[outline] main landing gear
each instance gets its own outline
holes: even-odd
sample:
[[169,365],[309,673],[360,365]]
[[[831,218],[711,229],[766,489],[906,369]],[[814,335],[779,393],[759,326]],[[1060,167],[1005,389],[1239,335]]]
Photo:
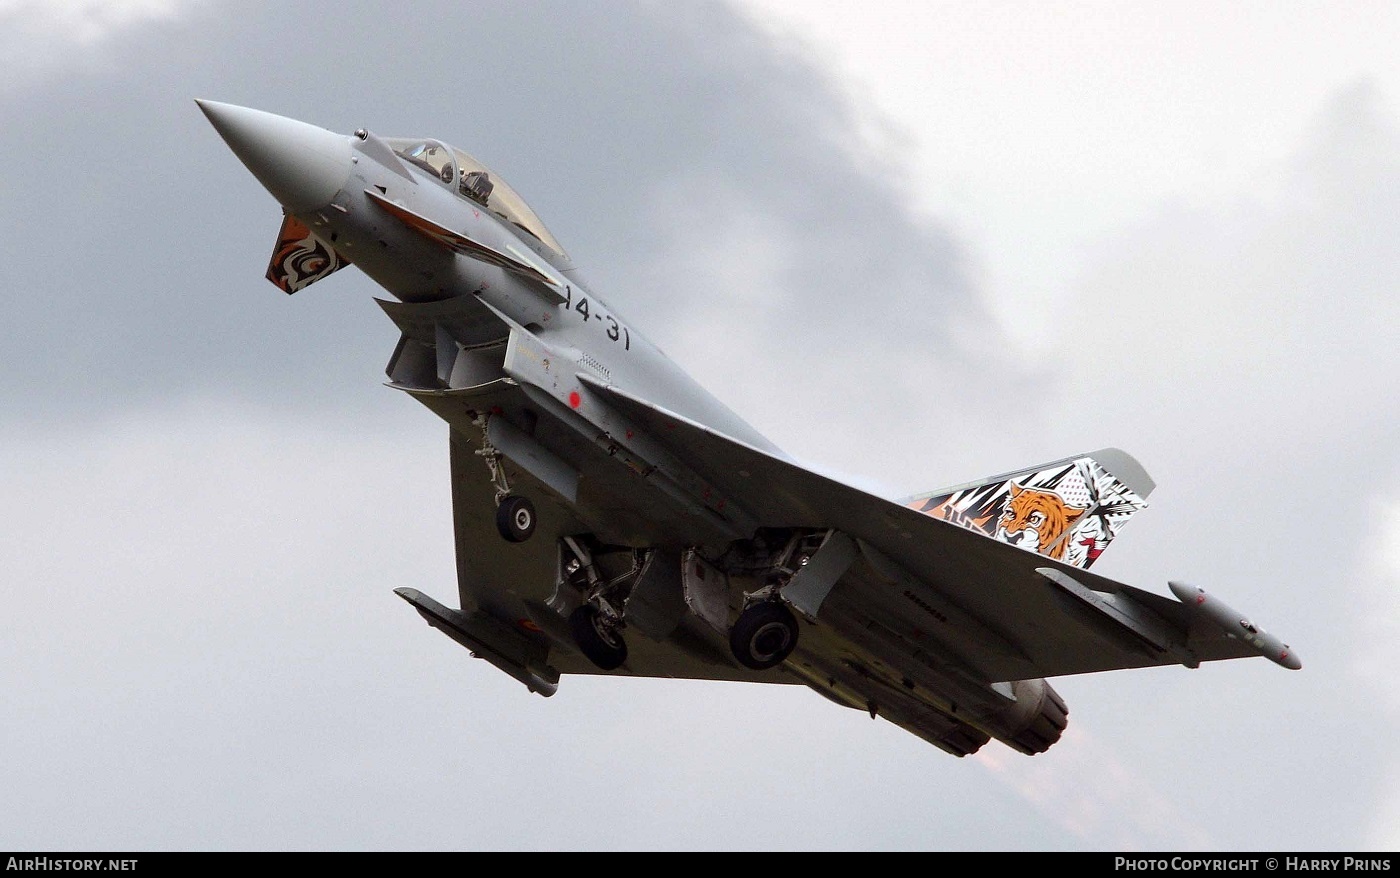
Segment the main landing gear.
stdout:
[[633,588],[645,574],[653,559],[653,550],[598,545],[588,536],[565,536],[560,541],[560,579],[578,591],[581,602],[567,620],[577,649],[600,670],[610,671],[620,667],[627,660],[628,650],[623,636],[626,608]]
[[617,626],[606,622],[603,614],[597,607],[585,604],[578,607],[569,617],[569,625],[576,644],[585,657],[602,670],[613,670],[621,666],[627,659],[627,646]]
[[[791,609],[784,591],[824,545],[831,532],[805,529],[763,529],[750,540],[731,544],[728,552],[715,563],[722,569],[739,578],[740,583],[751,582],[762,586],[743,593],[744,608],[727,632],[733,658],[741,665],[752,670],[765,670],[781,665],[793,652],[798,642],[800,630],[797,618]],[[694,584],[703,589],[704,577]],[[728,597],[726,585],[723,593],[715,597]],[[710,618],[711,626],[718,627],[715,619]]]
[[791,654],[797,643],[799,629],[795,617],[785,605],[775,600],[753,603],[742,612],[730,631],[730,644],[733,655],[742,665],[755,670],[764,670],[780,664]]

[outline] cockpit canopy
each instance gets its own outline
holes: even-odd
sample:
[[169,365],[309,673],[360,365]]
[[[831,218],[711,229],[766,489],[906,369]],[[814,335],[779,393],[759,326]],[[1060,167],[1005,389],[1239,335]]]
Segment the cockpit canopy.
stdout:
[[516,229],[525,232],[560,259],[567,260],[567,255],[558,242],[524,200],[504,181],[467,153],[432,139],[386,138],[386,142],[400,157],[432,174],[460,195],[481,205]]

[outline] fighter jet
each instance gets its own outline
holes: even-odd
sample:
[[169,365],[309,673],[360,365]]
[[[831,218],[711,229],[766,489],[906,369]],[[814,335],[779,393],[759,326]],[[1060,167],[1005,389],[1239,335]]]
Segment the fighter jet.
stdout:
[[406,586],[395,590],[432,626],[539,695],[552,696],[566,673],[805,684],[836,703],[887,719],[956,757],[971,754],[994,738],[1024,755],[1043,753],[1061,737],[1069,711],[1046,677],[1262,655],[1290,669],[1302,667],[1294,650],[1198,587],[1172,582],[1177,600],[1112,581],[1089,570],[1155,486],[1142,467],[1124,452],[1105,448],[895,502],[821,473],[791,458],[694,381],[586,283],[557,239],[506,181],[466,152],[431,138],[382,137],[362,128],[347,136],[259,110],[202,100],[196,103],[233,152],[282,206],[282,222],[266,277],[289,295],[353,264],[392,296],[377,303],[403,333],[386,368],[389,386],[410,395],[448,423],[459,610]]

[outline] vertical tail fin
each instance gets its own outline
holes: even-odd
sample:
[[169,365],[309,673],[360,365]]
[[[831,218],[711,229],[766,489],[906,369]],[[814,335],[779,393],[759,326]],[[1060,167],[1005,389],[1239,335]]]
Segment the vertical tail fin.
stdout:
[[305,224],[291,214],[285,214],[265,277],[285,293],[292,294],[331,274],[348,263],[336,250],[311,231]]
[[1080,568],[1089,568],[1133,514],[1147,506],[1145,499],[1156,485],[1138,462],[1125,452],[1110,448],[1072,457],[909,498],[903,501],[908,507]]

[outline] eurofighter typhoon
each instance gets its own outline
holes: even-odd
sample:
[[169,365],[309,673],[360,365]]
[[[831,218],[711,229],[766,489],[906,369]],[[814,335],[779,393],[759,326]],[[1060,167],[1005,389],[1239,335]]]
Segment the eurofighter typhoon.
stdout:
[[403,333],[386,367],[390,383],[448,422],[459,610],[410,587],[395,590],[432,626],[539,695],[552,696],[567,673],[805,684],[838,704],[881,716],[954,756],[972,754],[993,738],[1026,755],[1047,751],[1066,728],[1067,708],[1046,677],[1263,655],[1286,668],[1301,668],[1296,651],[1198,587],[1172,582],[1173,599],[1097,576],[1089,569],[1155,487],[1136,460],[1115,448],[1091,452],[895,502],[814,471],[788,456],[688,376],[581,279],[564,248],[511,186],[468,153],[434,139],[382,137],[361,128],[348,136],[270,113],[211,101],[197,103],[221,137],[284,209],[267,279],[290,295],[352,264],[389,293],[378,305]]

